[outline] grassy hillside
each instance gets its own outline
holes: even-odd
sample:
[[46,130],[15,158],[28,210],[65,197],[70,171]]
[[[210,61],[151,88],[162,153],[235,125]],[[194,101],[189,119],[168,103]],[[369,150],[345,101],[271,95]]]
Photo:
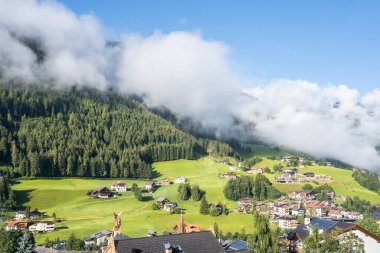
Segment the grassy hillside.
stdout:
[[[71,231],[82,237],[102,229],[111,229],[113,225],[112,212],[123,212],[123,233],[133,237],[146,235],[147,230],[152,229],[161,234],[163,230],[171,231],[179,219],[179,215],[170,214],[165,211],[154,211],[150,209],[154,200],[139,202],[134,199],[131,192],[124,193],[117,199],[102,200],[98,199],[89,199],[86,195],[87,190],[102,186],[109,186],[118,180],[80,179],[39,179],[37,180],[20,180],[18,184],[13,186],[19,201],[25,205],[36,207],[50,215],[55,212],[58,217],[63,217],[68,220],[58,225],[59,230],[55,232],[36,236],[38,242],[43,242],[47,236],[51,239],[58,237],[67,238]],[[228,166],[217,163],[211,158],[207,157],[196,161],[180,160],[176,161],[155,163],[154,166],[161,175],[160,178],[168,177],[172,179],[180,175],[187,177],[191,183],[197,183],[203,189],[207,191],[207,198],[210,203],[215,203],[219,201],[226,203],[229,208],[234,208],[236,204],[225,199],[222,190],[226,181],[218,178],[218,173],[228,171]],[[250,215],[241,215],[233,213],[227,216],[212,217],[200,215],[198,211],[200,202],[195,202],[191,200],[181,203],[177,199],[177,190],[178,184],[167,186],[162,186],[153,194],[144,194],[156,199],[160,197],[167,197],[173,201],[177,201],[185,210],[187,223],[195,223],[207,229],[216,221],[223,231],[240,231],[243,227],[248,231],[252,229]],[[130,185],[135,182],[140,186],[144,185],[145,181],[123,180]]]

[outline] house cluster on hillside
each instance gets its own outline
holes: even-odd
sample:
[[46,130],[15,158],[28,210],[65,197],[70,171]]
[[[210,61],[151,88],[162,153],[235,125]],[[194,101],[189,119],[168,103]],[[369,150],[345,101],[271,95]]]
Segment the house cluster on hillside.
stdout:
[[48,221],[46,221],[46,215],[36,210],[33,210],[29,212],[25,211],[16,211],[15,216],[13,220],[10,220],[5,223],[5,230],[8,231],[17,230],[21,231],[28,230],[34,233],[38,233],[51,232],[55,230],[55,226],[54,222]]
[[114,182],[110,187],[110,188],[103,186],[101,186],[95,189],[89,191],[88,194],[90,198],[97,198],[106,199],[111,198],[117,196],[117,193],[126,192],[128,191],[128,186],[126,183],[122,182]]
[[342,207],[337,205],[332,201],[334,197],[334,192],[329,190],[326,194],[329,200],[323,201],[319,201],[317,198],[317,193],[313,191],[291,191],[288,195],[288,197],[284,197],[275,202],[273,201],[263,201],[254,203],[254,201],[250,198],[242,198],[237,201],[237,207],[236,211],[242,213],[252,213],[254,208],[259,212],[263,214],[269,215],[272,223],[278,223],[280,228],[289,229],[294,229],[299,225],[298,221],[300,217],[310,217],[328,219],[350,221],[355,221],[363,218],[363,214],[358,212],[350,211]]
[[31,222],[23,221],[13,220],[11,221],[7,221],[5,225],[5,230],[8,231],[17,230],[21,231],[28,230],[34,233],[40,233],[51,232],[55,231],[55,226],[54,222],[49,221]]
[[300,172],[295,168],[289,168],[279,173],[277,177],[276,182],[281,183],[299,183],[297,182],[303,183],[310,182],[316,180],[323,181],[327,181],[331,180],[331,176],[326,175],[322,174],[315,174],[312,172]]
[[34,219],[43,218],[45,216],[44,213],[42,213],[36,210],[32,210],[34,211],[30,211],[29,215],[26,211],[16,211],[15,218],[15,220],[23,220],[28,218],[29,219]]

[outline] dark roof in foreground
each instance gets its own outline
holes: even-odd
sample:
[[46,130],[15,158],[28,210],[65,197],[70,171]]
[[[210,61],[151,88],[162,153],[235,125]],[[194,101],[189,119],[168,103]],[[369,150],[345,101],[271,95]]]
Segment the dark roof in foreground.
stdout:
[[297,226],[297,228],[287,233],[287,239],[289,239],[289,240],[294,238],[294,236],[296,236],[300,239],[303,240],[307,238],[309,234],[309,232],[307,226],[303,224],[301,224]]
[[60,250],[52,249],[44,247],[38,246],[34,249],[38,253],[88,253],[91,251],[76,251]]
[[230,253],[231,252],[248,253],[249,253],[248,244],[246,241],[240,240],[235,240],[226,247],[226,252]]
[[287,233],[287,238],[290,239],[294,238],[295,234],[299,239],[303,240],[306,239],[309,235],[310,231],[309,230],[310,227],[311,231],[313,226],[324,230],[324,232],[330,233],[339,229],[340,230],[346,231],[352,229],[356,227],[356,225],[352,223],[341,221],[336,221],[328,219],[311,219],[310,226],[309,227],[305,225],[304,224],[300,224],[297,228]]
[[184,234],[176,234],[170,235],[158,236],[139,238],[115,240],[115,245],[118,253],[128,253],[132,252],[141,253],[156,253],[165,252],[165,248],[164,243],[169,243],[173,246],[179,245],[184,253],[223,253],[225,252],[214,236],[210,231],[203,231],[201,232],[196,232]]

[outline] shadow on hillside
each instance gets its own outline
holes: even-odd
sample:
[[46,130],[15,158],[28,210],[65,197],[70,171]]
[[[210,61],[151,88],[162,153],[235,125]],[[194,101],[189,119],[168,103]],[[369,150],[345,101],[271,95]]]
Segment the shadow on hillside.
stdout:
[[146,202],[151,201],[154,199],[152,196],[143,196],[142,201],[142,202]]
[[56,231],[68,229],[70,228],[67,226],[58,226],[60,227],[56,227],[55,229]]
[[158,172],[157,170],[153,169],[151,173],[151,178],[154,179],[158,178],[158,177],[162,176],[162,173]]
[[13,179],[9,179],[9,181],[11,184],[12,185],[16,185],[22,183],[18,180]]
[[21,207],[25,208],[24,204],[30,201],[31,199],[31,193],[35,190],[33,189],[31,190],[15,190],[14,192],[16,197],[17,205],[19,208]]

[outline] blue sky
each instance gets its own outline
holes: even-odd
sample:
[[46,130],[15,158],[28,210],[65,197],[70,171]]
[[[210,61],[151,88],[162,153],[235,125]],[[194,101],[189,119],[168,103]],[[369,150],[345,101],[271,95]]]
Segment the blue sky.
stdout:
[[189,31],[201,30],[204,39],[221,41],[230,47],[232,60],[237,63],[239,71],[260,83],[275,78],[304,79],[322,84],[344,84],[356,88],[363,93],[380,87],[380,1],[295,1],[226,1],[218,0],[164,1],[154,0],[150,1],[104,0],[63,0],[62,3],[78,14],[92,13],[109,29],[108,36],[112,39],[118,39],[120,34],[133,33],[148,35],[157,29],[167,33],[180,30]]

